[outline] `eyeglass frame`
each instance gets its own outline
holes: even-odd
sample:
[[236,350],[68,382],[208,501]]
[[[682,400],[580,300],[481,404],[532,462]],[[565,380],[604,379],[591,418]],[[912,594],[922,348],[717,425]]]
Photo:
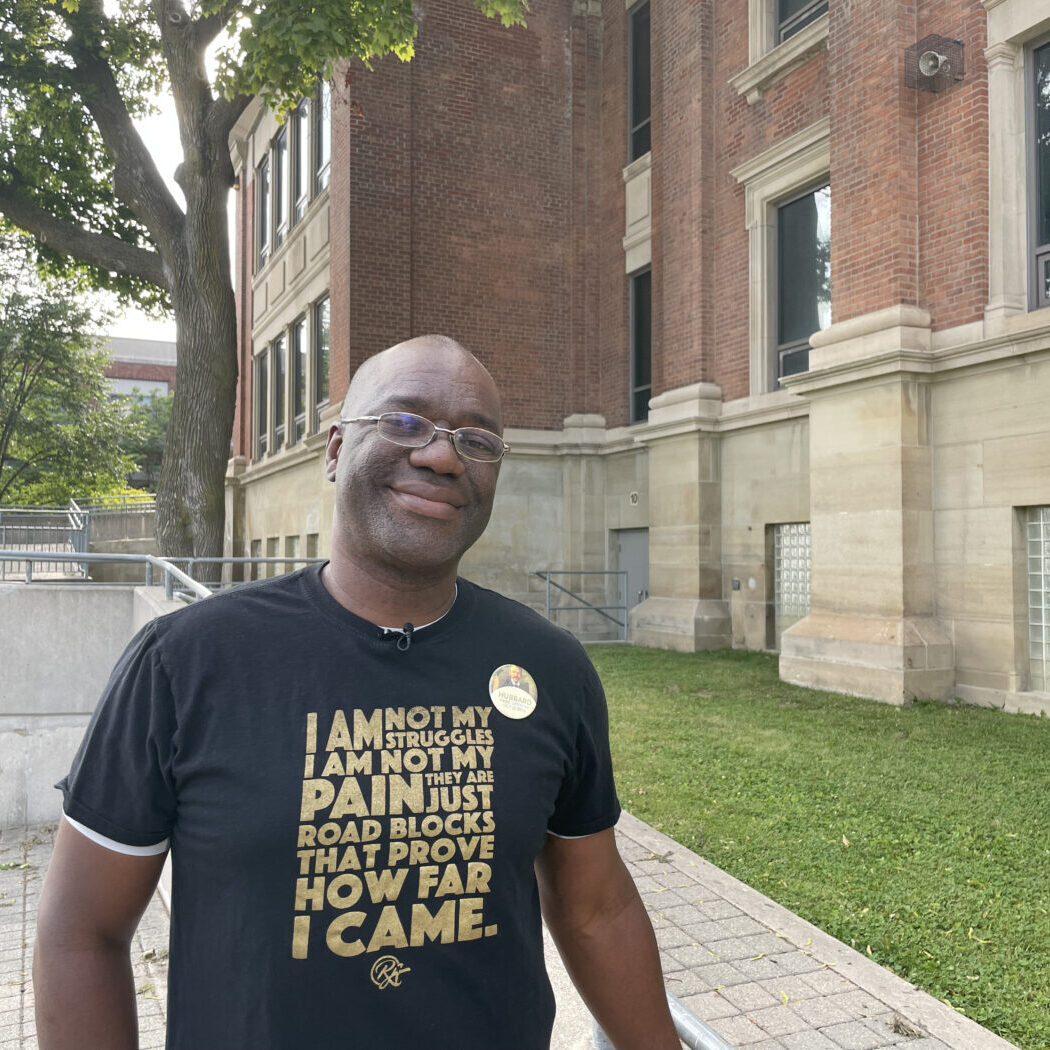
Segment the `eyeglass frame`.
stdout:
[[[470,426],[453,429],[438,426],[426,417],[416,413],[401,411],[391,411],[375,415],[368,415],[350,418],[339,418],[339,424],[366,422],[374,422],[379,436],[384,440],[399,447],[414,449],[425,448],[433,442],[439,432],[447,434],[454,450],[460,458],[473,462],[486,463],[499,463],[511,448],[501,436],[483,427]],[[423,443],[418,445],[404,444],[379,432],[379,425],[384,416],[409,416],[423,421],[433,427],[433,434]],[[503,446],[500,456],[496,459],[478,459],[463,452],[456,443],[456,435],[463,431],[480,431],[497,439]]]

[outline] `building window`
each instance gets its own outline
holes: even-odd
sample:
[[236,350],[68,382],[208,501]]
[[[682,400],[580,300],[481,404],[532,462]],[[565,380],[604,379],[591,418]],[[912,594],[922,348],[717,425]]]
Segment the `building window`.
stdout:
[[319,193],[326,189],[329,182],[331,155],[331,88],[329,82],[322,82],[319,87],[318,102],[316,108],[314,130],[315,193]]
[[299,535],[285,536],[285,556],[288,560],[285,563],[284,572],[289,573],[295,571],[298,566],[300,551],[300,539]]
[[651,86],[650,63],[650,2],[646,1],[635,6],[628,14],[629,24],[628,61],[629,137],[629,162],[636,159],[651,151]]
[[278,247],[284,242],[289,228],[289,215],[288,198],[290,187],[289,170],[288,130],[287,124],[278,134],[274,141],[273,156],[274,246]]
[[631,388],[630,397],[630,421],[634,423],[646,420],[648,416],[648,406],[651,395],[651,270],[646,270],[630,277]]
[[315,404],[315,429],[319,427],[320,411],[329,402],[329,354],[330,332],[330,301],[327,296],[315,303],[313,319],[313,365]]
[[283,447],[285,442],[285,414],[286,400],[285,391],[287,379],[287,344],[286,337],[282,333],[274,342],[272,347],[274,446],[275,451]]
[[[731,174],[745,189],[745,227],[748,232],[749,256],[749,328],[751,395],[775,392],[780,378],[791,372],[781,372],[781,356],[778,349],[783,343],[785,366],[803,372],[808,364],[808,337],[829,319],[827,296],[827,270],[818,270],[818,263],[827,263],[827,243],[818,248],[817,241],[829,233],[826,184],[830,165],[830,121],[825,117],[734,168]],[[788,286],[808,286],[825,297],[820,305],[814,300],[797,309],[793,303],[783,312],[778,309]],[[808,307],[808,316],[817,320],[806,334],[806,350],[791,356],[791,340],[801,338],[801,318]],[[780,258],[795,259],[792,265],[799,266],[800,251],[808,251],[810,267],[807,275],[787,274]],[[805,230],[807,216],[809,225],[808,249],[797,248],[799,230]],[[808,196],[811,200],[794,211],[784,207]]]
[[264,157],[258,166],[256,178],[256,227],[257,269],[262,269],[269,257],[270,180],[269,175],[269,157]]
[[810,522],[779,524],[772,526],[774,551],[773,582],[775,648],[779,649],[781,636],[786,629],[809,614],[810,608],[811,546]]
[[828,328],[831,319],[830,280],[830,257],[831,215],[830,186],[824,185],[777,207],[777,330],[776,379],[808,371],[809,339],[814,332]]
[[777,0],[778,8],[777,43],[783,42],[826,12],[828,8],[828,0]]
[[306,317],[300,317],[293,324],[291,330],[292,388],[293,433],[291,444],[297,444],[304,437],[306,426],[306,386],[307,366]]
[[1027,587],[1029,618],[1028,648],[1029,652],[1030,690],[1050,693],[1050,506],[1028,508],[1026,521]]
[[254,415],[255,437],[255,457],[258,461],[266,455],[268,447],[268,353],[265,349],[256,357],[254,371],[255,408]]
[[304,98],[293,112],[291,121],[292,127],[292,159],[291,163],[293,204],[292,211],[292,223],[302,220],[307,208],[310,188],[310,162],[309,139],[310,110],[309,101]]
[[318,557],[318,547],[319,533],[308,533],[306,536],[306,557],[312,559]]
[[1031,227],[1032,307],[1039,308],[1050,306],[1050,40],[1031,50],[1029,89],[1030,166],[1033,191],[1030,195],[1031,203]]
[[[277,558],[279,551],[279,537],[268,537],[266,541],[266,558],[273,559]],[[272,560],[264,565],[263,574],[266,577],[271,577],[277,574],[275,563]]]

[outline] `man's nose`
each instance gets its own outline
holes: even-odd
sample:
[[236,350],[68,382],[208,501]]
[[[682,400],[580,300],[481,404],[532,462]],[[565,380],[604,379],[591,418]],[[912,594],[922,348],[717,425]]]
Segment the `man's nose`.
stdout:
[[461,474],[465,468],[464,463],[454,445],[452,432],[444,428],[438,428],[430,442],[425,446],[411,450],[410,460],[415,466],[428,468],[437,473],[456,475]]

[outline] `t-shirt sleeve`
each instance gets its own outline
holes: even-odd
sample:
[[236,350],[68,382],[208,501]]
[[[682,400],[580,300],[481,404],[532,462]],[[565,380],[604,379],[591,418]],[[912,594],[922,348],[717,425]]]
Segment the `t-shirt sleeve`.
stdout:
[[615,787],[609,745],[608,715],[605,695],[596,672],[588,660],[582,693],[580,716],[576,733],[574,762],[561,787],[548,828],[548,832],[561,837],[582,837],[613,827],[621,814]]
[[150,623],[136,635],[117,663],[91,719],[69,774],[56,786],[63,792],[65,815],[108,839],[130,846],[151,846],[169,837],[176,815],[173,764],[176,721],[170,681],[163,665],[155,623]]

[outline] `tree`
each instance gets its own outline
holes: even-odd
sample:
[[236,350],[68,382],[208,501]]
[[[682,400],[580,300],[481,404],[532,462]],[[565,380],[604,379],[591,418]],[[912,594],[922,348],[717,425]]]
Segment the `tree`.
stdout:
[[138,432],[139,424],[125,420],[122,407],[109,399],[104,373],[108,356],[100,344],[90,305],[70,282],[53,281],[46,284],[37,281],[25,244],[13,237],[0,238],[0,503],[65,503],[71,496],[101,494],[121,489],[132,462],[117,446],[122,434]]
[[129,481],[132,486],[155,492],[158,484],[170,420],[174,394],[160,395],[154,391],[147,397],[134,396],[126,399],[125,412],[126,426],[120,442],[121,447],[134,463]]
[[[40,263],[54,272],[86,272],[93,283],[142,304],[170,308],[176,321],[177,379],[170,431],[158,491],[158,537],[164,554],[211,556],[222,554],[225,470],[233,421],[237,375],[234,297],[225,209],[234,177],[227,144],[232,127],[254,95],[284,113],[341,59],[369,59],[391,53],[410,59],[416,31],[411,0],[118,0],[0,0],[0,215],[38,240]],[[173,94],[184,157],[174,176],[186,200],[183,208],[168,190],[131,120],[149,110],[148,98],[163,89]],[[527,0],[474,0],[475,7],[508,25],[522,22]],[[205,53],[218,43],[217,72],[212,82],[206,72]]]

